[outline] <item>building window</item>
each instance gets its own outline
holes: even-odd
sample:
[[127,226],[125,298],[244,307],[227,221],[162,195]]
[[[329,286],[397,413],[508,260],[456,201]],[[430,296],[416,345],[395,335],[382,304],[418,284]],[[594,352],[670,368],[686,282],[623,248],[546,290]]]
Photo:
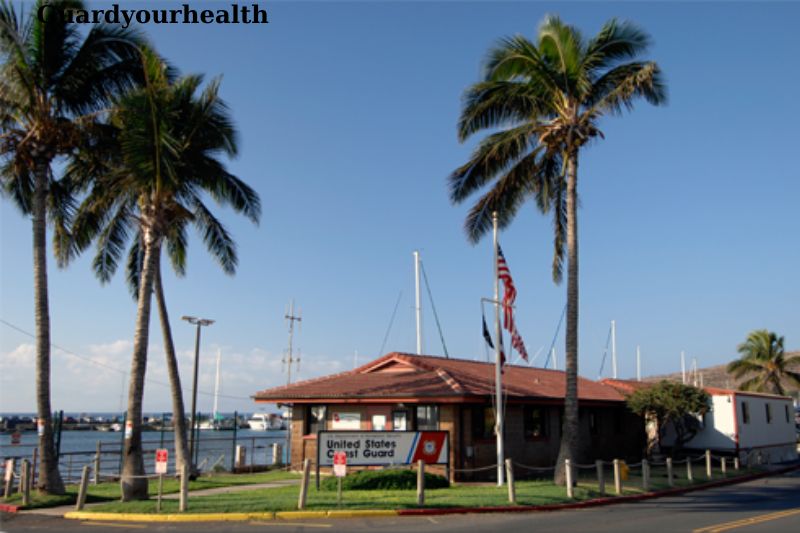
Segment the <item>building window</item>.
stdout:
[[325,425],[326,413],[326,406],[321,406],[309,406],[307,411],[305,433],[307,435],[316,435],[318,432],[326,429]]
[[494,437],[495,433],[495,419],[493,407],[475,407],[472,411],[472,434],[474,439],[490,439]]
[[421,405],[416,407],[416,430],[437,430],[439,427],[439,415],[438,406],[432,405]]
[[408,430],[408,412],[405,410],[401,410],[399,411],[393,411],[392,418],[392,429],[395,431],[404,431]]
[[371,416],[371,427],[372,431],[386,431],[387,416],[382,414],[376,414]]
[[771,404],[767,403],[765,404],[766,420],[768,424],[772,422],[772,415]]
[[791,423],[790,420],[790,415],[789,406],[787,405],[785,405],[785,418],[787,423]]
[[547,425],[547,417],[545,408],[532,406],[524,406],[524,436],[528,439],[536,439],[545,438],[548,436]]
[[741,402],[742,413],[743,423],[745,424],[749,424],[750,422],[749,406],[748,402],[744,401]]

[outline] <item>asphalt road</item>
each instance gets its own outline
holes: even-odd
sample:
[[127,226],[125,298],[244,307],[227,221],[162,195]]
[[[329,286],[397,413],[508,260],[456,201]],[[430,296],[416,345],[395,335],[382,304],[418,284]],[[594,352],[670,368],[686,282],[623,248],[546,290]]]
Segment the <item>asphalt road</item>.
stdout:
[[169,523],[138,524],[113,522],[83,522],[30,514],[2,515],[2,532],[35,531],[89,531],[117,533],[124,531],[170,531],[198,533],[216,531],[252,532],[257,531],[286,532],[340,531],[355,532],[379,530],[383,533],[412,531],[416,533],[456,531],[471,531],[484,533],[545,531],[576,532],[652,533],[661,531],[706,533],[739,532],[747,533],[800,531],[800,472],[796,471],[790,474],[679,496],[618,505],[578,510],[510,514],[462,515],[294,521],[290,522],[270,521],[262,522],[173,524]]

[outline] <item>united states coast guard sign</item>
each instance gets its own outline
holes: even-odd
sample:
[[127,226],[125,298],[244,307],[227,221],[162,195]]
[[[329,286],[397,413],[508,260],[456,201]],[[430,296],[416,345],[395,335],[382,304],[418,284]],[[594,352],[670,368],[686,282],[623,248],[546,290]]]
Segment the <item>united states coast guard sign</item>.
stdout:
[[320,431],[318,435],[317,462],[318,466],[333,466],[336,452],[345,452],[348,466],[379,466],[413,464],[422,459],[427,464],[448,464],[449,452],[448,431]]

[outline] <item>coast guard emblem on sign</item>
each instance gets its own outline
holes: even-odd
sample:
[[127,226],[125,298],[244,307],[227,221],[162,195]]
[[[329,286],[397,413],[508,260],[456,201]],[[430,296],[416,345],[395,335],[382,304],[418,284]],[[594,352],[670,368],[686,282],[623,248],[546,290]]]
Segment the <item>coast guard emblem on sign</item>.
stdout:
[[435,453],[437,448],[436,443],[435,441],[431,440],[426,440],[424,443],[424,454],[429,456],[434,454]]

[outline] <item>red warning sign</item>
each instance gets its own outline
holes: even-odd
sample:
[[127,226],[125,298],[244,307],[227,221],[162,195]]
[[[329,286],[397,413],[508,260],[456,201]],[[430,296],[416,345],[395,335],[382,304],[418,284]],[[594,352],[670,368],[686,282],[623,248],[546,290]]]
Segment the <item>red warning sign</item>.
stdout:
[[344,451],[334,452],[333,461],[333,465],[334,475],[337,477],[344,477],[346,474],[347,454]]
[[168,449],[156,449],[156,455],[155,474],[167,474],[168,456]]

